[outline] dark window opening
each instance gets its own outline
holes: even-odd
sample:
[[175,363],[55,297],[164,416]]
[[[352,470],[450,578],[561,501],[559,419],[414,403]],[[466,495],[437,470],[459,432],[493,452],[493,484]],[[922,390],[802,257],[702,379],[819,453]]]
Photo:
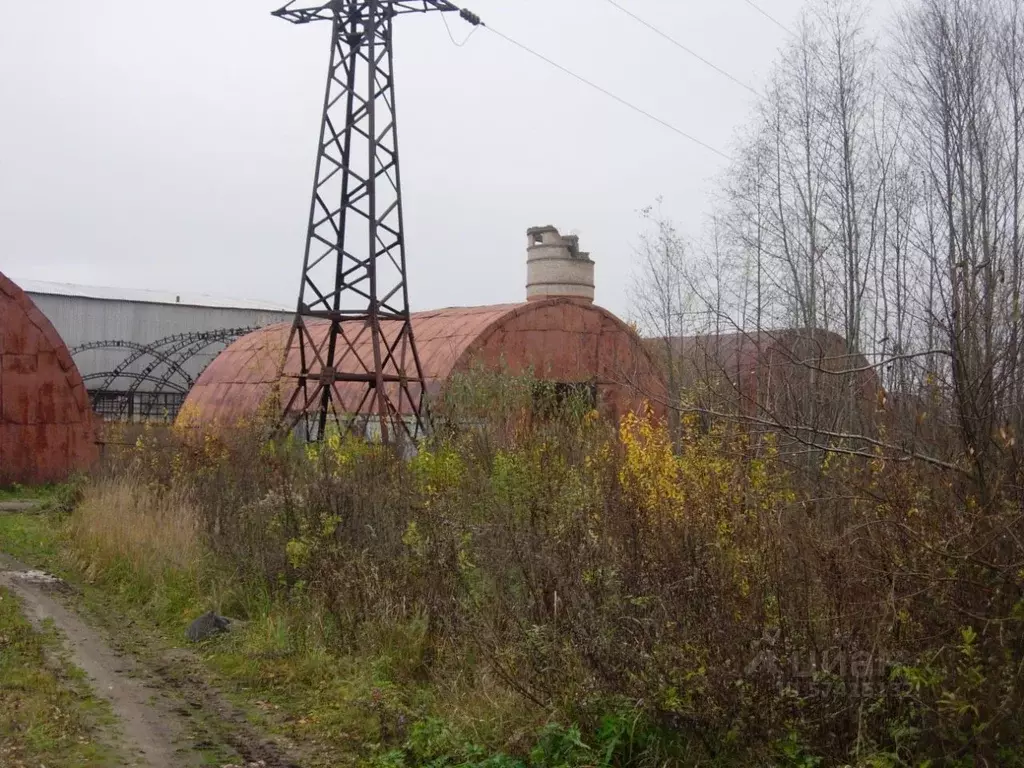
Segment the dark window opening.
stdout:
[[561,414],[582,416],[597,408],[598,397],[597,384],[592,382],[578,382],[574,383],[539,381],[534,385],[533,398],[534,413],[546,419]]
[[129,422],[146,421],[170,423],[175,420],[187,396],[183,393],[98,391],[90,393],[94,413],[105,421],[120,421]]

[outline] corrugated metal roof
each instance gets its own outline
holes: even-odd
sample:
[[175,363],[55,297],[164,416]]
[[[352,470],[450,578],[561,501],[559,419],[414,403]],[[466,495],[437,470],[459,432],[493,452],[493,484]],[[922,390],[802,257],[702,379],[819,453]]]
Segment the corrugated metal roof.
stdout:
[[[783,329],[673,337],[669,342],[676,353],[689,364],[711,366],[724,372],[752,370],[758,365],[810,365],[827,370],[843,370],[869,367],[866,358],[850,349],[845,339],[836,333],[820,329]],[[653,338],[643,340],[653,354],[664,354],[665,338]]]
[[[413,313],[411,321],[428,396],[439,392],[455,370],[462,370],[476,362],[511,372],[529,370],[540,376],[562,381],[600,381],[607,385],[603,403],[619,414],[638,406],[643,397],[653,397],[657,413],[664,398],[662,378],[634,333],[605,309],[569,298],[559,297],[534,302],[476,307],[457,307]],[[300,364],[297,345],[285,352],[291,330],[290,323],[278,323],[248,334],[230,345],[208,366],[192,388],[182,411],[182,423],[213,422],[228,426],[255,416],[275,391],[282,365],[291,382],[276,393],[286,399],[291,396]],[[348,321],[342,329],[355,351],[344,345],[334,364],[339,371],[364,372],[357,356],[368,363],[372,356],[371,335],[361,321]],[[337,382],[334,387],[342,411],[367,414],[374,406],[363,400],[370,390],[362,383]],[[311,321],[305,326],[315,345],[323,342],[330,328],[326,321]],[[382,333],[387,343],[401,345],[401,323],[382,321]],[[395,383],[384,384],[400,413],[409,414],[410,402],[399,395]],[[397,373],[393,360],[384,367],[389,374]],[[413,399],[418,396],[417,385],[409,383]]]
[[[188,407],[197,409],[207,417],[229,421],[255,412],[268,393],[270,385],[277,380],[281,358],[291,330],[290,323],[279,323],[256,331],[243,337],[225,349],[207,368],[191,390],[187,401]],[[411,317],[417,349],[428,391],[436,390],[449,375],[461,356],[489,327],[528,305],[510,304],[479,307],[451,308],[413,313]],[[364,360],[373,358],[370,333],[360,331],[362,324],[346,323],[358,356]],[[339,383],[335,385],[340,400],[355,411],[367,388],[361,384]],[[335,363],[339,370],[361,371],[363,367],[350,350],[346,348]],[[330,326],[327,321],[310,321],[306,326],[318,345],[325,338]],[[388,343],[392,343],[403,325],[395,321],[382,321],[382,333]],[[284,371],[294,374],[300,369],[298,348],[292,348]],[[397,387],[388,383],[389,393],[395,402],[399,400]],[[394,363],[388,372],[396,373]]]
[[842,336],[825,329],[785,329],[662,338],[644,338],[644,344],[655,357],[665,360],[667,340],[678,360],[684,383],[687,387],[721,378],[735,388],[745,380],[749,386],[755,386],[759,380],[781,375],[792,379],[798,370],[827,372],[833,375],[833,384],[847,379],[856,383],[862,392],[873,397],[881,385],[877,375],[864,355],[852,349]]
[[33,294],[68,296],[113,301],[236,309],[246,309],[275,312],[293,312],[295,308],[267,301],[233,299],[200,294],[175,293],[168,291],[91,286],[34,280],[17,280],[15,281],[26,293]]
[[35,484],[65,479],[70,472],[87,470],[97,457],[92,414],[84,383],[65,345],[55,329],[25,292],[0,272],[0,345],[5,353],[0,364],[2,378],[0,432],[0,483],[16,482]]

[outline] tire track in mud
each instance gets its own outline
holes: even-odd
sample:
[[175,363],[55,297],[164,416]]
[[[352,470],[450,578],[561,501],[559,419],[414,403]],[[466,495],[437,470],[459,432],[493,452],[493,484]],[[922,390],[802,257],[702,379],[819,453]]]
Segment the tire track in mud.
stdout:
[[143,663],[131,653],[114,647],[106,637],[83,620],[67,598],[75,591],[68,584],[44,572],[32,570],[0,552],[0,583],[20,597],[26,617],[39,629],[49,619],[60,633],[70,662],[84,671],[96,696],[108,702],[118,721],[115,733],[104,733],[122,752],[127,765],[152,768],[186,768],[208,764],[210,752],[228,747],[246,764],[263,768],[302,768],[278,746],[255,731],[243,715],[220,694],[186,669],[196,659],[187,651],[178,651],[154,666]]

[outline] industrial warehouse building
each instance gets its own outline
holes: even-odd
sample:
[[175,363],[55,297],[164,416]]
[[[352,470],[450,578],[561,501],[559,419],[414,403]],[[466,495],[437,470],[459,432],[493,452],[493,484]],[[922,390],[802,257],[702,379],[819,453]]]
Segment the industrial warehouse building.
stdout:
[[191,387],[202,371],[230,341],[253,329],[291,319],[295,309],[264,302],[227,300],[209,296],[177,294],[157,291],[116,289],[25,280],[18,283],[56,330],[72,354],[83,379],[96,412],[106,418],[131,420],[173,418]]
[[[439,394],[453,374],[482,366],[517,373],[529,370],[541,380],[588,387],[598,408],[613,418],[647,400],[661,409],[683,389],[692,397],[712,399],[701,404],[757,416],[767,413],[791,423],[808,423],[808,414],[835,427],[860,409],[849,409],[852,402],[873,403],[881,385],[863,357],[850,351],[841,337],[820,331],[787,331],[643,340],[617,317],[594,304],[594,264],[574,237],[564,237],[552,226],[528,231],[526,297],[521,303],[441,309],[414,313],[411,320],[429,399]],[[217,298],[25,281],[25,294],[54,327],[76,363],[94,410],[108,420],[174,419],[185,403],[190,417],[205,422],[234,423],[253,415],[272,393],[282,395],[278,382],[294,314],[290,308],[259,302],[230,301]],[[337,399],[371,419],[363,384],[335,383]],[[298,349],[291,349],[283,370],[292,382],[299,370]],[[311,322],[311,335],[327,334],[327,321]],[[391,340],[401,325],[385,321],[381,331]],[[358,369],[360,365],[343,357],[336,367]],[[369,360],[370,349],[356,349],[356,355]],[[351,334],[369,346],[369,334]]]
[[850,348],[844,337],[826,330],[793,328],[648,339],[644,341],[665,374],[667,390],[675,401],[686,400],[709,420],[711,412],[740,417],[748,423],[789,432],[794,428],[872,434],[877,417],[877,407],[885,400],[880,379],[864,355]]
[[[528,232],[527,293],[525,302],[490,306],[450,308],[413,313],[412,327],[429,397],[438,394],[452,374],[483,366],[514,374],[529,371],[543,380],[575,385],[588,385],[595,397],[595,407],[613,417],[637,406],[647,397],[660,395],[663,377],[636,333],[610,312],[594,305],[594,262],[578,248],[576,237],[562,237],[554,227],[541,227]],[[230,426],[253,416],[277,387],[282,357],[289,337],[290,323],[280,323],[247,335],[230,345],[202,374],[186,400],[187,419]],[[335,382],[337,401],[358,407],[365,386]],[[291,349],[285,367],[286,375],[299,372],[298,349]],[[390,341],[400,329],[399,322],[382,322],[382,332]],[[311,334],[327,334],[329,321],[311,322]],[[360,368],[354,360],[343,358],[336,365],[341,370]],[[361,357],[369,355],[369,334],[363,334],[368,349],[356,349]]]
[[67,349],[56,331],[24,292],[0,273],[0,488],[14,483],[33,484],[65,480],[72,472],[87,469],[98,456],[93,421],[84,384]]

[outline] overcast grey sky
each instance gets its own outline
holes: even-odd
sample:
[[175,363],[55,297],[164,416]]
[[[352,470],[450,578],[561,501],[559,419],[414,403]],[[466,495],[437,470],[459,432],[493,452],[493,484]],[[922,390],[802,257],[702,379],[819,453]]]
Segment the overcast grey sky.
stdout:
[[[328,23],[296,27],[270,16],[274,0],[50,0],[46,3],[0,0],[0,270],[12,277],[267,299],[293,305],[297,292],[328,54]],[[642,226],[637,211],[657,198],[687,232],[697,232],[723,159],[579,84],[483,29],[459,49],[450,40],[439,14],[402,17],[396,31],[396,71],[411,299],[414,309],[518,301],[524,297],[526,228],[547,223],[577,233],[597,263],[597,302],[625,315],[633,249]],[[465,0],[486,22],[723,151],[750,113],[755,97],[629,19],[604,0]],[[742,0],[618,0],[754,88],[762,84],[786,35]],[[792,25],[803,0],[759,0],[777,19]],[[448,17],[457,40],[471,29],[456,17]]]

